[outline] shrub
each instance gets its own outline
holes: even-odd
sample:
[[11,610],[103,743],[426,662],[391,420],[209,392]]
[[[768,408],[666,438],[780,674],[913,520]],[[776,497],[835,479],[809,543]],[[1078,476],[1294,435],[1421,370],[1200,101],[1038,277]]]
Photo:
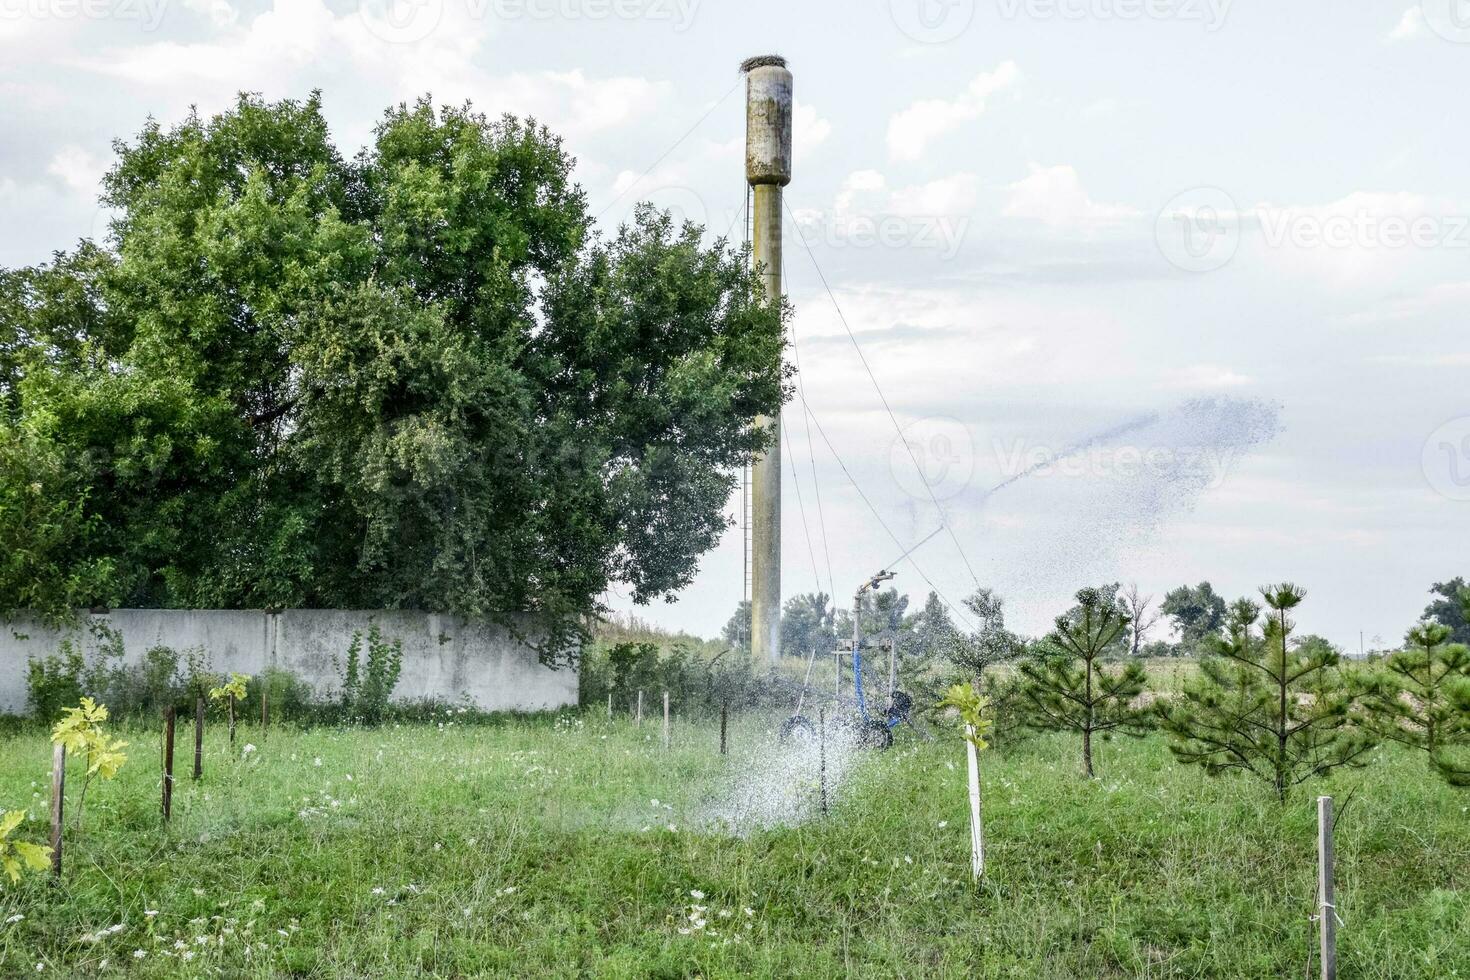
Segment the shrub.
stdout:
[[402,668],[402,642],[398,639],[387,641],[376,624],[370,624],[367,640],[367,654],[365,664],[361,659],[363,640],[361,632],[355,632],[348,650],[342,690],[342,706],[350,718],[367,725],[381,724],[389,708],[392,693],[397,684]]
[[33,659],[28,662],[27,688],[29,705],[34,719],[49,725],[58,719],[66,707],[77,703],[84,693],[83,679],[86,668],[84,656],[70,639],[63,641],[59,653],[39,660]]

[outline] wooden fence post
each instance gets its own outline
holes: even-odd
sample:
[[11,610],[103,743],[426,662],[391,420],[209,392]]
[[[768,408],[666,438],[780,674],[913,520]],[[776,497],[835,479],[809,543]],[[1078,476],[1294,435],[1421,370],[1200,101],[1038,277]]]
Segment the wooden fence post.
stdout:
[[194,747],[193,778],[196,782],[201,779],[203,770],[202,765],[202,757],[205,720],[205,700],[202,694],[196,695],[195,716]]
[[668,750],[670,746],[670,705],[669,694],[666,690],[663,694],[663,749]]
[[720,738],[719,749],[721,756],[728,755],[727,738],[728,701],[722,701],[720,720]]
[[1319,906],[1317,911],[1320,930],[1320,959],[1322,980],[1336,980],[1337,971],[1336,954],[1336,929],[1337,919],[1333,875],[1333,799],[1329,796],[1319,796],[1318,801]]
[[58,743],[53,746],[52,794],[51,799],[51,865],[53,876],[59,880],[62,874],[62,860],[65,770],[66,750],[64,744]]
[[613,710],[613,695],[610,690],[607,697],[607,716],[608,720],[612,720]]
[[170,820],[173,784],[174,751],[176,716],[176,708],[171,705],[165,710],[164,756],[163,763],[162,808],[163,819],[166,824]]
[[637,699],[635,721],[635,727],[641,727],[641,722],[643,710],[643,690],[637,691]]
[[820,811],[825,816],[828,812],[828,803],[826,769],[826,747],[825,708],[820,708],[819,713],[819,789]]
[[236,739],[236,700],[234,695],[230,694],[228,698],[229,728],[229,739],[232,752],[235,745]]

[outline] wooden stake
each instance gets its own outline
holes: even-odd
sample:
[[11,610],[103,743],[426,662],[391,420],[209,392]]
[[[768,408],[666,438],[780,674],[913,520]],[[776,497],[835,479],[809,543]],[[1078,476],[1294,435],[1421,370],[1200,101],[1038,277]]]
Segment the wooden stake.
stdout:
[[977,748],[968,738],[974,738],[974,728],[966,725],[966,739],[972,854],[972,880],[978,882],[984,873],[984,844]]
[[1336,980],[1337,971],[1336,954],[1336,927],[1337,921],[1333,875],[1333,799],[1329,796],[1319,796],[1318,803],[1319,906],[1317,911],[1320,929],[1320,956],[1322,980]]
[[720,727],[720,738],[719,749],[721,756],[728,755],[727,733],[728,707],[728,701],[723,701],[721,706]]
[[670,746],[670,705],[669,694],[666,690],[663,694],[663,746],[666,751]]
[[637,691],[637,698],[635,722],[635,727],[641,727],[641,722],[643,710],[643,690]]
[[228,698],[229,730],[229,739],[232,752],[235,745],[236,737],[236,701],[235,697],[232,693]]
[[828,804],[826,770],[826,744],[825,721],[825,708],[820,708],[819,713],[819,790],[820,810],[823,815],[828,815]]
[[205,700],[202,694],[196,696],[195,715],[194,748],[193,777],[195,781],[201,780],[203,771],[202,764],[203,739],[205,720]]
[[607,699],[607,718],[611,720],[613,712],[613,694],[609,691]]
[[52,792],[51,801],[51,865],[53,876],[59,880],[62,874],[62,860],[65,770],[66,750],[63,744],[58,743],[53,746]]
[[165,712],[164,755],[163,764],[162,799],[162,814],[166,824],[171,818],[171,807],[173,784],[174,753],[176,714],[175,706],[169,706]]

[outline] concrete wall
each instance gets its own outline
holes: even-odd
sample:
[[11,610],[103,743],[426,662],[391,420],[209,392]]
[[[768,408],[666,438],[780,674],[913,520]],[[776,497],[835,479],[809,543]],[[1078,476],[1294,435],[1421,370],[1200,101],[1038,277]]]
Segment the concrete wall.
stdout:
[[270,665],[290,670],[324,697],[337,693],[352,634],[376,622],[385,637],[403,641],[403,668],[394,700],[433,698],[459,703],[465,698],[484,710],[537,710],[577,704],[577,673],[571,667],[553,670],[539,664],[536,653],[500,627],[445,615],[406,611],[291,610],[273,614],[261,611],[123,609],[104,614],[83,614],[77,626],[57,631],[25,618],[0,625],[0,713],[25,713],[27,661],[53,655],[68,636],[90,656],[102,642],[92,627],[103,623],[123,637],[126,662],[136,663],[149,648],[162,645],[181,651],[203,647],[213,671],[257,674]]

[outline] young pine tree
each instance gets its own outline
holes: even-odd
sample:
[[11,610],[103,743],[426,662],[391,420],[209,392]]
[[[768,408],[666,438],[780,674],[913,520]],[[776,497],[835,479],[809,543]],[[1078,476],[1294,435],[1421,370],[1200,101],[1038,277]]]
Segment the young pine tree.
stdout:
[[1148,677],[1142,665],[1134,660],[1108,670],[1102,663],[1103,654],[1125,632],[1130,618],[1114,601],[1112,593],[1090,587],[1077,592],[1077,608],[1056,619],[1054,631],[1045,639],[1042,653],[1021,663],[1019,669],[1024,682],[1024,695],[1041,727],[1081,733],[1084,771],[1088,778],[1094,777],[1093,734],[1108,738],[1115,732],[1141,736],[1148,728],[1149,714],[1133,705],[1146,686]]
[[1287,614],[1304,600],[1305,591],[1289,583],[1261,588],[1268,610],[1260,635],[1254,632],[1262,612],[1259,604],[1242,598],[1231,606],[1227,618],[1227,636],[1210,641],[1211,656],[1202,661],[1200,676],[1184,686],[1181,697],[1156,704],[1161,726],[1172,738],[1170,748],[1181,762],[1202,765],[1211,775],[1239,769],[1270,783],[1280,801],[1296,785],[1340,766],[1357,764],[1374,743],[1372,737],[1353,724],[1353,712],[1360,695],[1352,681],[1338,670],[1339,654],[1328,645],[1311,644],[1292,649],[1290,641],[1295,625]]
[[1388,657],[1381,672],[1374,677],[1365,704],[1371,729],[1379,736],[1426,752],[1431,765],[1436,765],[1447,747],[1470,741],[1470,720],[1461,713],[1452,696],[1457,683],[1470,679],[1470,647],[1448,643],[1452,630],[1443,624],[1426,621],[1410,629],[1406,636],[1406,648]]

